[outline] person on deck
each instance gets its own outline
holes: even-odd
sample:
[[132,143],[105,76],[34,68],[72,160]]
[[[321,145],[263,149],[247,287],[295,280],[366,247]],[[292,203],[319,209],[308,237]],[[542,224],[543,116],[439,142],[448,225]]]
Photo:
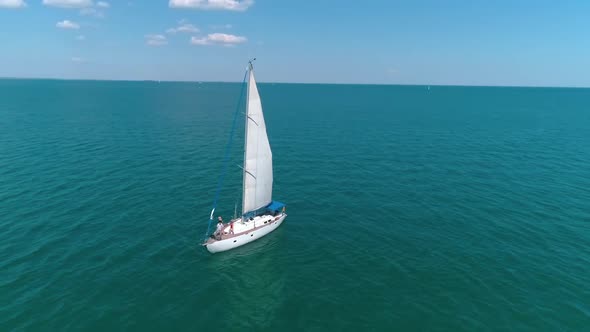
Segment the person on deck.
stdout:
[[216,226],[215,236],[217,240],[221,240],[222,239],[224,224],[223,226],[223,221],[220,215],[218,218],[217,228]]

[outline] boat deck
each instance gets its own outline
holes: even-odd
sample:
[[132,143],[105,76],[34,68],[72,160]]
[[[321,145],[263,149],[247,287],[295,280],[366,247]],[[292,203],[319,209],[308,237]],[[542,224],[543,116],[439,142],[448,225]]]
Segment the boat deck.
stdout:
[[[275,215],[277,216],[267,215],[257,216],[244,221],[240,218],[231,220],[229,223],[224,223],[224,231],[222,235],[220,240],[210,237],[206,240],[205,244],[211,244],[216,242],[225,240],[240,236],[265,227],[269,225],[274,221],[279,220],[282,214]],[[234,226],[234,231],[232,235],[230,232],[232,222]]]

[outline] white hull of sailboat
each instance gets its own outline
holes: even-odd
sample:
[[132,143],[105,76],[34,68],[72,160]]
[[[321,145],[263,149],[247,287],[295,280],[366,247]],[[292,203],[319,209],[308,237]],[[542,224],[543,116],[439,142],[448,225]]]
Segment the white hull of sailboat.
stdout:
[[[279,227],[283,222],[287,215],[283,213],[275,217],[269,216],[255,217],[256,221],[262,221],[268,219],[268,223],[258,226],[252,221],[248,221],[245,226],[251,229],[234,235],[225,234],[223,240],[217,240],[209,239],[204,245],[210,253],[214,253],[226,251],[246,244],[254,241],[270,233]],[[235,224],[236,231],[242,224]]]

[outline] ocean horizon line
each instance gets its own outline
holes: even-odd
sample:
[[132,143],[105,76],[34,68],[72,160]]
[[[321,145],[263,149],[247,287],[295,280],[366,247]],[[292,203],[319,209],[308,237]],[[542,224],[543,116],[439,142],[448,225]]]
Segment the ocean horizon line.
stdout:
[[[359,83],[325,82],[293,82],[271,81],[260,81],[259,84],[278,84],[301,85],[349,85],[372,86],[401,86],[434,87],[465,87],[508,88],[540,88],[563,89],[590,89],[590,86],[569,86],[529,85],[511,85],[459,84],[431,84],[425,83],[421,84],[413,83]],[[167,80],[145,79],[104,79],[82,78],[66,78],[44,77],[7,77],[0,76],[0,80],[43,80],[66,81],[80,81],[103,82],[145,82],[168,83],[209,83],[238,84],[243,83],[238,81],[225,81],[221,80],[217,81],[211,80]]]

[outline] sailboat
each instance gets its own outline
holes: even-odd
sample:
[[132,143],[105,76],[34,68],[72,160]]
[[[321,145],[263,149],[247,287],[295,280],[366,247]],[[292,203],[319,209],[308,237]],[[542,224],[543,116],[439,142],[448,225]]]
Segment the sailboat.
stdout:
[[[254,59],[249,62],[247,72],[247,90],[245,120],[245,136],[243,168],[242,209],[242,216],[233,219],[227,224],[223,224],[223,230],[207,238],[203,244],[209,252],[214,253],[225,251],[250,243],[270,233],[279,227],[287,216],[284,203],[272,200],[273,174],[272,153],[267,134],[261,101],[257,87],[252,63]],[[215,203],[210,215],[210,226],[214,217]]]

